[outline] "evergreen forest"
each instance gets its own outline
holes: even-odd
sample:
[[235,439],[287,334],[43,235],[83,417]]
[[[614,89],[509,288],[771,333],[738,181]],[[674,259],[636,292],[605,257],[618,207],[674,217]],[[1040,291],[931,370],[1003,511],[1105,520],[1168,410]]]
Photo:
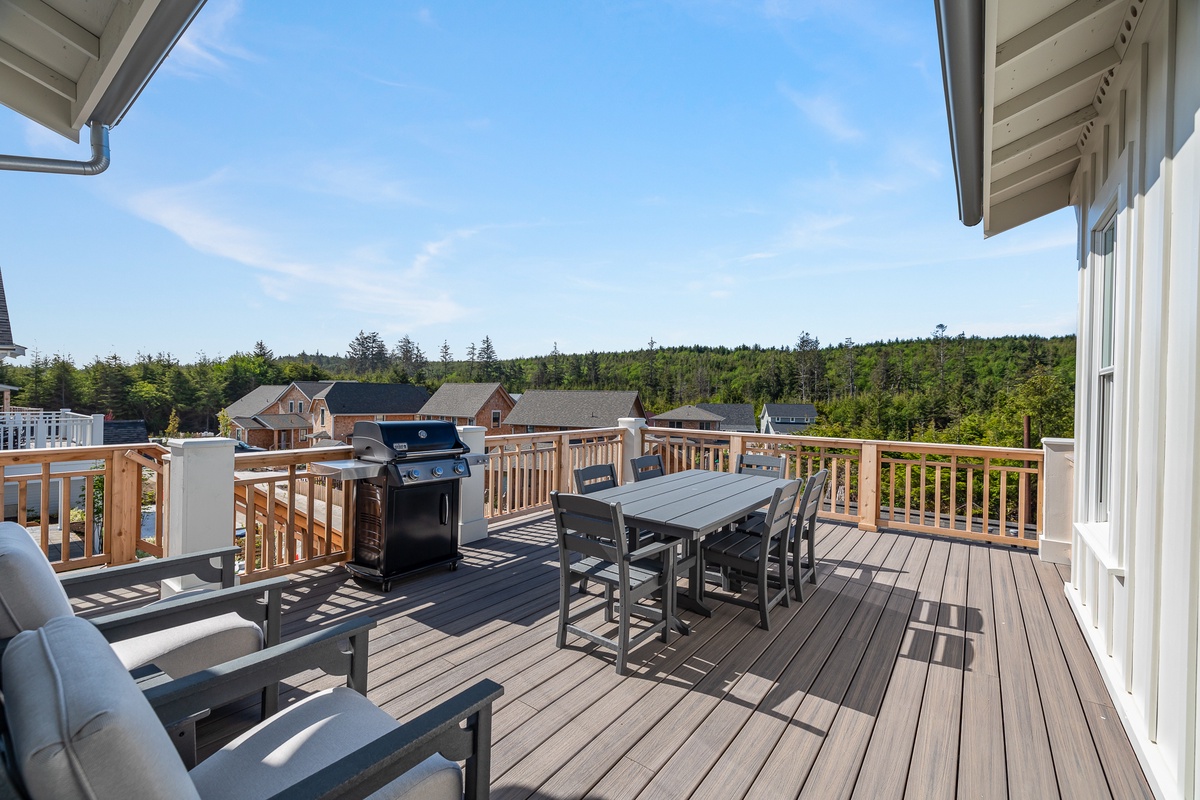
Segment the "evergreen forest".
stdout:
[[260,340],[251,350],[220,359],[200,355],[188,365],[169,354],[141,355],[131,362],[113,355],[76,366],[69,355],[32,353],[28,365],[0,364],[0,383],[21,387],[12,399],[15,405],[105,414],[114,419],[144,419],[152,434],[176,435],[217,430],[219,411],[258,386],[302,380],[352,379],[365,381],[418,383],[433,391],[444,382],[500,381],[513,394],[531,389],[638,390],[650,416],[681,405],[703,402],[753,403],[757,414],[764,403],[814,403],[820,416],[810,435],[879,439],[1021,446],[1026,415],[1034,447],[1042,437],[1073,436],[1075,337],[1014,336],[986,338],[950,334],[939,324],[927,338],[881,342],[825,344],[803,332],[791,346],[661,347],[652,340],[640,351],[561,353],[556,343],[548,354],[534,357],[502,359],[489,336],[456,355],[445,342],[429,353],[407,335],[390,347],[377,332],[359,331],[342,355],[300,354],[278,357]]

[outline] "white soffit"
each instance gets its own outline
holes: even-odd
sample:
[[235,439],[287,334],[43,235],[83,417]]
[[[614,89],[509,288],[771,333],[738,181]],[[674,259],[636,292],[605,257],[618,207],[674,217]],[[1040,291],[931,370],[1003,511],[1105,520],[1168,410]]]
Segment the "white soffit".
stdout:
[[94,120],[105,125],[115,124],[205,0],[0,0],[0,103],[77,142],[82,128]]
[[995,57],[986,60],[984,73],[985,119],[990,122],[984,129],[984,175],[983,216],[985,236],[994,235],[1070,204],[1069,186],[1080,160],[1080,138],[1085,128],[1099,113],[1103,84],[1120,64],[1145,0],[988,0],[995,22],[985,28],[985,50]]

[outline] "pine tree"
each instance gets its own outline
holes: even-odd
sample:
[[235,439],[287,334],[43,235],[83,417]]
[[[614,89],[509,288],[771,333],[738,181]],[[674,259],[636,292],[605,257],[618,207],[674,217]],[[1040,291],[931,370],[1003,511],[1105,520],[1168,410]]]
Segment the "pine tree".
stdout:
[[452,353],[447,341],[444,339],[439,351],[439,358],[441,366],[441,377],[444,379],[450,375],[453,358]]
[[382,370],[386,368],[388,361],[387,349],[380,335],[376,332],[367,333],[361,330],[350,343],[347,352],[347,358],[351,370],[355,373],[361,375]]
[[466,354],[467,366],[467,379],[469,383],[475,381],[477,370],[478,350],[473,342],[468,345]]
[[476,355],[479,363],[481,376],[484,381],[494,381],[499,379],[500,367],[498,363],[498,358],[490,337],[485,336],[481,342]]

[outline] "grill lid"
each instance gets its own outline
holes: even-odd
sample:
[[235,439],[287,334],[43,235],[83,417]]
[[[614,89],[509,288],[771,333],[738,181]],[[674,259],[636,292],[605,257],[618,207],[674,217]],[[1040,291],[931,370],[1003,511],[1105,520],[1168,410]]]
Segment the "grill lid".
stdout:
[[454,424],[444,421],[400,421],[392,422],[360,421],[355,423],[352,441],[355,456],[360,459],[378,462],[388,462],[396,460],[412,460],[427,457],[466,453],[470,450],[462,441]]

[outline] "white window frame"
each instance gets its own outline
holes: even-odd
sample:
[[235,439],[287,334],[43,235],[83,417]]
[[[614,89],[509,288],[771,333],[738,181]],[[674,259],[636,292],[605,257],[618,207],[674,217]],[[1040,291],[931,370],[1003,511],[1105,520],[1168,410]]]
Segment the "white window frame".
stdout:
[[496,428],[500,427],[501,423],[501,418],[502,414],[500,409],[494,409],[491,413],[491,427]]
[[1091,376],[1094,398],[1090,404],[1091,418],[1087,423],[1091,433],[1096,437],[1090,460],[1090,517],[1093,522],[1104,523],[1109,520],[1115,471],[1113,467],[1113,406],[1116,391],[1115,374],[1117,339],[1117,314],[1118,268],[1117,215],[1115,211],[1105,215],[1092,233],[1091,286],[1093,305],[1090,323],[1093,331],[1090,356],[1092,365]]

